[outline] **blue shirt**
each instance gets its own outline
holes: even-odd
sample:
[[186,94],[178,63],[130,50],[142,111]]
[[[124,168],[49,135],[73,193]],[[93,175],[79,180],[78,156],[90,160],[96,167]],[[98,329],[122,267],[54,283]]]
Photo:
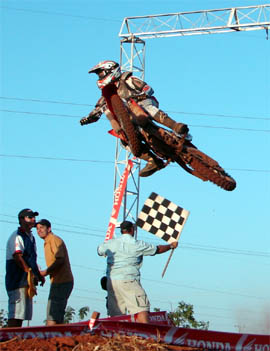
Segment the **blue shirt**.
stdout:
[[107,257],[107,277],[114,280],[129,280],[140,279],[140,269],[142,265],[143,256],[151,256],[156,254],[157,250],[157,246],[150,244],[140,240],[136,240],[134,237],[129,234],[123,234],[118,238],[109,240],[105,242],[98,246],[98,255]]

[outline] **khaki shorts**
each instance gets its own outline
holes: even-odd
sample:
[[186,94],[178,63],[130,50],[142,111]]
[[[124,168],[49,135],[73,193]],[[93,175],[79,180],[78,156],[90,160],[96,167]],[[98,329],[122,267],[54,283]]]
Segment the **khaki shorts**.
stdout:
[[9,298],[8,301],[8,319],[29,320],[33,319],[32,318],[32,304],[33,306],[32,299],[28,297],[27,291],[28,287],[22,287],[24,288],[20,288],[10,291],[7,292]]
[[142,287],[139,281],[135,280],[127,280],[129,281],[121,280],[112,280],[108,279],[107,287],[108,289],[108,312],[109,316],[113,316],[127,314],[134,314],[139,312],[148,311],[150,310],[150,304],[147,296],[145,291]]

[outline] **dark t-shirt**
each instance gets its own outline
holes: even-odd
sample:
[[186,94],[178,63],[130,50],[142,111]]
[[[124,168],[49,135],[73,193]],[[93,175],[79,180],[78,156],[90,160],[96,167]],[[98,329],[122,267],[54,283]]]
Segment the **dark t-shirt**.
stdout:
[[14,290],[28,285],[27,280],[27,273],[23,269],[19,267],[14,258],[14,254],[21,253],[24,260],[29,267],[31,267],[33,272],[37,277],[40,276],[39,271],[37,264],[37,260],[36,245],[34,236],[30,233],[28,234],[23,232],[19,227],[10,237],[7,243],[6,260],[6,275],[5,279],[6,289],[8,291]]

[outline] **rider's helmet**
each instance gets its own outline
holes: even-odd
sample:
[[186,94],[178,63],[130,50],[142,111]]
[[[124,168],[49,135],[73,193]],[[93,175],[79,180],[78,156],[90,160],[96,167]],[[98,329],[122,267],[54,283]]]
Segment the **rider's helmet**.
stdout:
[[99,79],[97,80],[97,84],[100,89],[104,88],[107,85],[116,81],[120,78],[121,74],[121,70],[119,65],[117,62],[111,61],[102,61],[88,71],[88,73],[95,73],[98,75]]

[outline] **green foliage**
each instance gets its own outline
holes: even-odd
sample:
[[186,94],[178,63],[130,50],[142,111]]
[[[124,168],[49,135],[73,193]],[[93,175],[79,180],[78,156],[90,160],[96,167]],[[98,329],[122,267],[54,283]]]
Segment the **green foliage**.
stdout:
[[73,320],[75,313],[75,309],[70,306],[69,305],[66,309],[64,317],[64,323],[67,324],[73,321]]
[[[182,301],[178,303],[178,306],[176,310],[172,312],[168,313],[169,318],[172,320],[177,327],[192,328],[197,329],[208,330],[209,326],[209,322],[200,321],[196,321],[194,315],[193,305],[185,303],[186,302]],[[157,311],[161,309],[155,309]]]
[[4,328],[3,327],[7,326],[7,320],[8,320],[7,316],[7,312],[5,312],[2,308],[0,311],[0,328]]
[[[76,313],[75,309],[70,306],[69,305],[66,309],[64,317],[64,323],[67,324],[73,322],[74,322],[74,320]],[[85,307],[81,307],[78,311],[78,315],[77,316],[79,321],[83,320],[87,315],[89,313],[90,309],[88,306],[83,306]]]
[[80,308],[78,312],[78,316],[80,321],[84,319],[87,315],[89,313],[90,309],[88,306],[87,306]]

